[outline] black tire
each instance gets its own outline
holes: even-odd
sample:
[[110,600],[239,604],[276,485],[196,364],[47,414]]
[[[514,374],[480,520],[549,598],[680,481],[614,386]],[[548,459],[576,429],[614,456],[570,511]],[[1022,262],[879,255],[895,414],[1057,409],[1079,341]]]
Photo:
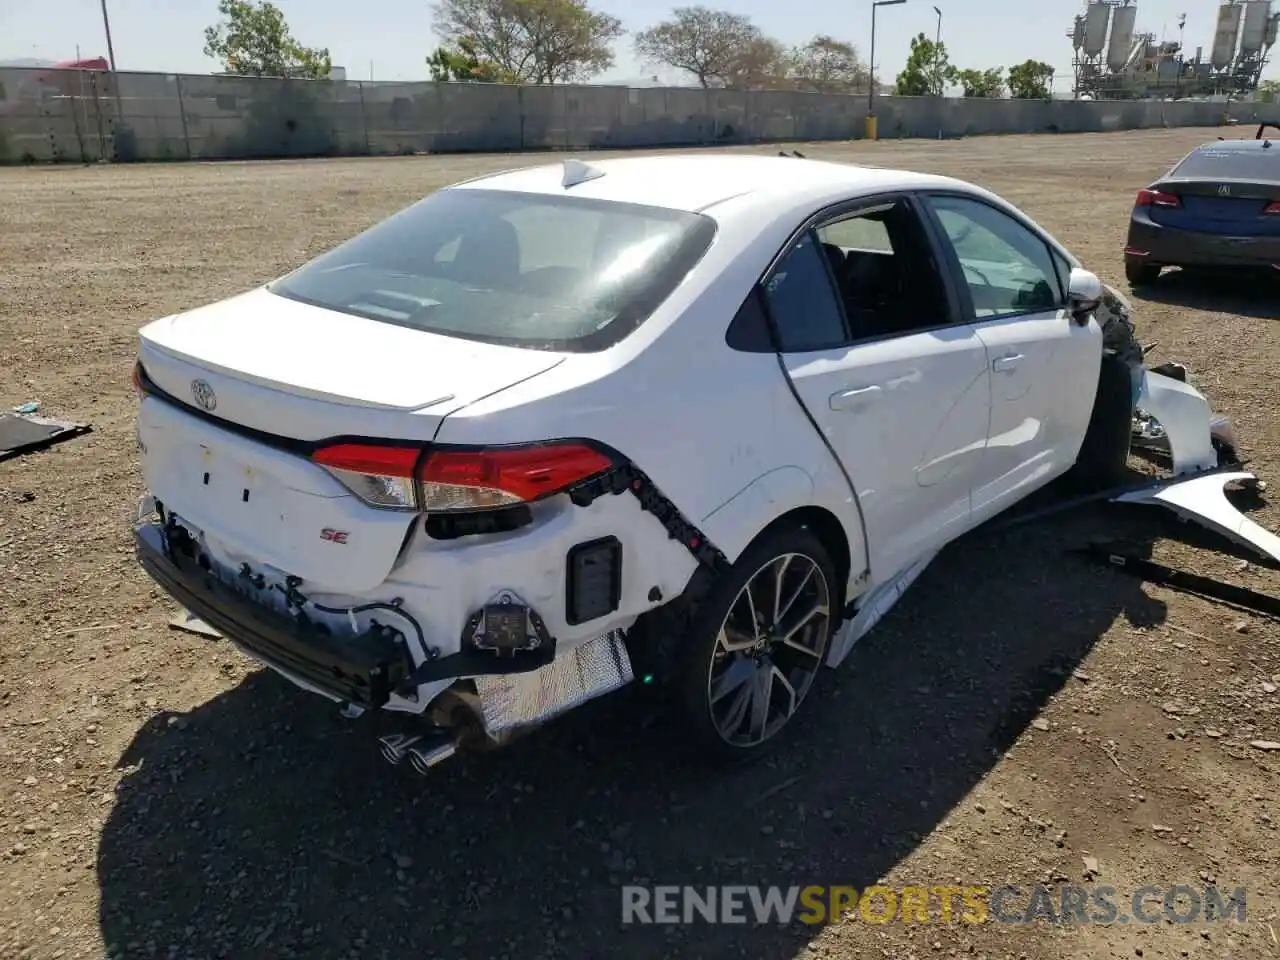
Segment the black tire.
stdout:
[[1095,492],[1124,484],[1128,476],[1128,459],[1132,442],[1133,414],[1132,378],[1129,366],[1113,357],[1104,355],[1101,362],[1097,389],[1091,419],[1075,463],[1068,476],[1070,484],[1082,492]]
[[1140,286],[1153,284],[1158,280],[1162,269],[1161,265],[1128,261],[1125,264],[1125,272],[1126,278],[1131,286]]
[[[717,761],[744,761],[758,758],[786,735],[821,677],[832,636],[839,623],[838,607],[844,588],[837,584],[835,566],[820,540],[809,531],[798,526],[785,526],[766,532],[744,552],[726,575],[712,585],[700,602],[684,641],[678,667],[676,707],[682,736],[687,733],[692,745],[703,755]],[[760,742],[752,743],[732,742],[723,735],[714,715],[711,693],[713,670],[727,671],[734,661],[754,660],[751,656],[720,653],[720,631],[731,611],[735,611],[735,627],[746,607],[738,601],[749,580],[790,554],[806,559],[815,575],[820,574],[829,612],[825,626],[815,623],[811,630],[816,655],[811,679],[805,684],[792,713]],[[808,662],[809,654],[797,654],[793,648],[781,645],[764,655],[764,665],[743,667],[744,671],[768,669],[770,661],[782,672],[787,663]],[[784,685],[770,691],[786,700]],[[735,704],[731,702],[719,709],[728,713]],[[797,581],[801,571],[797,567],[791,582]],[[792,669],[787,675],[794,681],[797,675]],[[723,700],[736,699],[736,693],[730,693]],[[760,606],[773,604],[766,596]],[[789,591],[783,590],[783,609]]]

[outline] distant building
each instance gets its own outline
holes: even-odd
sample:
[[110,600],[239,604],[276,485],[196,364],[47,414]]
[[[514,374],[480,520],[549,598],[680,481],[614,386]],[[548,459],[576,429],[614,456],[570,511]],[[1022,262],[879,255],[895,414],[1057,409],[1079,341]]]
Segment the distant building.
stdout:
[[110,69],[109,61],[102,57],[62,61],[54,64],[54,69],[105,71]]

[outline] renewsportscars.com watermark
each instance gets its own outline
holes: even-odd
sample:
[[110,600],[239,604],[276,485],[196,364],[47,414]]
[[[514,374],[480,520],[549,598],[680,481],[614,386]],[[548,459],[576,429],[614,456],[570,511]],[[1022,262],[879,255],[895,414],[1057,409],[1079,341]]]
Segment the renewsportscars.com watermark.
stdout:
[[1109,885],[1000,886],[954,885],[853,888],[845,886],[624,886],[621,891],[623,924],[746,924],[835,923],[848,916],[869,923],[985,923],[1026,924],[1041,922],[1076,925],[1172,922],[1186,924],[1245,920],[1245,888],[1227,891],[1212,885],[1142,885],[1126,896]]

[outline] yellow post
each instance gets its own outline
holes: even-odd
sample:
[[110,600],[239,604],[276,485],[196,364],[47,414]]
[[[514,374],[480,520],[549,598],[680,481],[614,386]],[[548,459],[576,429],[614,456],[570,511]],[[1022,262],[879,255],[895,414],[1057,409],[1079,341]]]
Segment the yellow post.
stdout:
[[865,118],[865,138],[873,141],[878,139],[877,130],[877,117],[874,115],[867,115]]

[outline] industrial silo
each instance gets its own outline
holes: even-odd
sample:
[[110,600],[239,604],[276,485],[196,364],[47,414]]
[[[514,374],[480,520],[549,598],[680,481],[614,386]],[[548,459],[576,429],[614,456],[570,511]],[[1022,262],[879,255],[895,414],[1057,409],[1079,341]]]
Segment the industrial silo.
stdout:
[[1211,55],[1211,65],[1216,70],[1222,70],[1229,66],[1234,60],[1236,45],[1244,8],[1243,4],[1229,3],[1220,7]]
[[1078,15],[1074,18],[1072,34],[1072,39],[1073,47],[1076,52],[1080,51],[1084,43],[1085,33],[1085,19],[1083,15]]
[[1089,57],[1097,57],[1101,55],[1106,47],[1107,33],[1111,10],[1110,6],[1101,2],[1094,2],[1087,5],[1085,19],[1085,33],[1083,47],[1084,54]]
[[1128,60],[1133,40],[1137,9],[1137,5],[1128,5],[1115,8],[1112,19],[1109,44],[1107,52],[1107,66],[1113,73],[1123,69]]
[[1270,20],[1271,6],[1270,0],[1249,0],[1244,6],[1243,25],[1240,35],[1239,51],[1241,55],[1249,55],[1259,53],[1265,45]]

